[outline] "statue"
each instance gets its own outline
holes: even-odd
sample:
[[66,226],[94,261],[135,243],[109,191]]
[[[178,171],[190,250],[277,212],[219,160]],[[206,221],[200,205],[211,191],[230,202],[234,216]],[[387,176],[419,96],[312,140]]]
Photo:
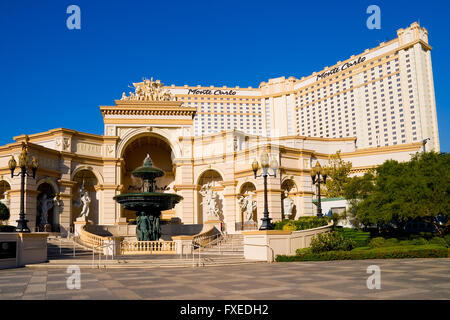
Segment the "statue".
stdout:
[[124,101],[128,100],[133,101],[176,101],[176,97],[167,89],[165,89],[163,84],[158,80],[154,81],[152,77],[149,81],[149,79],[144,78],[142,83],[133,83],[135,93],[129,92],[128,98],[123,92],[121,100]]
[[38,204],[40,212],[40,226],[46,226],[48,223],[48,211],[54,207],[55,199],[47,199],[48,195],[44,193],[41,198],[42,199],[38,200]]
[[84,218],[83,220],[87,220],[87,219],[89,215],[91,199],[88,194],[84,187],[84,179],[83,182],[79,189],[80,197],[78,201],[74,202],[75,207],[77,207],[77,208],[82,206],[81,212],[78,219],[82,220],[82,219],[79,218]]
[[292,217],[293,210],[294,206],[294,201],[290,198],[288,196],[289,194],[287,190],[285,190],[284,193],[285,197],[283,200],[284,217],[287,219],[291,219]]
[[208,183],[204,185],[203,185],[200,191],[199,192],[203,197],[204,198],[201,204],[207,211],[207,216],[210,218],[216,219],[220,219],[219,214],[218,215],[219,210],[216,206],[216,204],[217,192],[213,191],[212,187],[212,183]]
[[86,219],[88,218],[90,209],[89,208],[91,202],[91,198],[89,196],[87,191],[85,191],[83,195],[81,197],[81,201],[83,206],[80,215],[80,217],[85,217]]
[[10,204],[10,201],[8,196],[9,192],[9,190],[6,190],[3,194],[2,199],[0,201],[2,203],[9,208]]
[[141,214],[137,216],[137,220],[136,233],[138,241],[157,241],[161,238],[159,218],[160,217],[145,215],[145,213],[141,213]]
[[238,200],[238,202],[241,208],[246,214],[246,220],[249,221],[253,221],[253,214],[257,207],[257,205],[256,200],[252,200],[255,193],[250,191],[249,193],[248,191],[248,196],[241,196]]
[[161,236],[160,229],[160,217],[158,216],[152,216],[153,218],[152,230],[151,235],[152,233],[152,238],[155,241],[159,240]]

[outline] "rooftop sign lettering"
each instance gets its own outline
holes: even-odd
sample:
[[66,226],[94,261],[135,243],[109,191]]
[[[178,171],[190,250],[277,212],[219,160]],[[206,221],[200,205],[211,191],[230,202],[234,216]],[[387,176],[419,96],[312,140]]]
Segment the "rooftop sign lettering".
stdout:
[[236,91],[232,90],[215,90],[205,89],[201,90],[197,89],[189,89],[188,92],[188,94],[199,95],[236,95]]
[[317,81],[325,78],[336,73],[343,71],[351,67],[361,63],[365,61],[366,59],[366,57],[359,57],[358,59],[352,62],[348,62],[346,63],[341,66],[331,69],[325,72],[318,75],[317,74],[316,81]]

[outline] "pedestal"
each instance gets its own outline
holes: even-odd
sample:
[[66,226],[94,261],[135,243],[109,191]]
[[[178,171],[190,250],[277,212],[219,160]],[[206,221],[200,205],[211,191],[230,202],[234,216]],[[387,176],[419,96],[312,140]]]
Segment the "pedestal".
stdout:
[[93,224],[93,222],[88,220],[87,222],[86,219],[82,217],[76,219],[78,220],[74,222],[74,232],[75,236],[81,236],[81,228],[87,224]]
[[173,236],[172,239],[175,242],[176,246],[176,254],[182,254],[180,255],[187,254],[191,254],[192,252],[192,245],[194,237],[192,236]]

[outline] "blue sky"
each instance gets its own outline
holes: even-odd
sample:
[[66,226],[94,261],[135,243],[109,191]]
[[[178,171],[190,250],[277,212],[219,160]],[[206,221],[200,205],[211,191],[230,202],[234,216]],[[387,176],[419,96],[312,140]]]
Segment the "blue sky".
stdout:
[[[104,133],[99,105],[113,105],[130,84],[145,77],[154,77],[166,84],[188,85],[258,87],[260,82],[279,76],[306,76],[377,45],[381,42],[395,38],[397,29],[407,27],[415,20],[428,29],[432,55],[440,137],[441,151],[450,152],[450,132],[445,126],[450,117],[449,60],[450,47],[448,18],[450,7],[449,1],[396,1],[236,1],[158,1],[42,0],[36,1],[0,0],[0,89],[2,118],[0,136],[0,145],[12,142],[13,136],[36,133],[60,127],[98,134]],[[81,8],[81,30],[68,30],[66,26],[67,7],[74,4]],[[381,30],[368,30],[366,8],[373,3],[381,8]]]

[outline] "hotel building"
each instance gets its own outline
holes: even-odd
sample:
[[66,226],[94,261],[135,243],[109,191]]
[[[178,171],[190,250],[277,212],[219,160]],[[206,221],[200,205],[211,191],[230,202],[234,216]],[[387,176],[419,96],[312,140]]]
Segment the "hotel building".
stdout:
[[228,233],[240,232],[247,221],[237,199],[254,191],[257,206],[252,219],[256,228],[261,222],[264,197],[262,179],[254,179],[250,163],[265,150],[280,163],[278,176],[268,180],[268,199],[270,216],[275,222],[283,217],[283,199],[287,196],[294,200],[294,218],[315,214],[315,189],[311,182],[310,171],[318,160],[325,167],[330,156],[340,150],[342,159],[353,162],[353,174],[359,174],[390,159],[405,161],[421,149],[440,151],[431,59],[427,30],[414,23],[409,28],[397,30],[397,38],[300,79],[280,77],[263,82],[256,88],[163,85],[160,81],[146,80],[135,84],[135,93],[123,94],[114,106],[100,106],[104,122],[104,135],[87,134],[67,129],[56,129],[31,135],[15,137],[15,142],[0,148],[0,195],[11,210],[10,225],[18,219],[20,199],[20,178],[11,178],[8,165],[11,156],[18,157],[24,142],[40,164],[36,181],[27,177],[25,209],[31,228],[39,228],[40,215],[39,204],[43,194],[55,199],[54,206],[47,214],[53,231],[65,232],[71,229],[81,210],[76,204],[83,181],[92,199],[89,218],[96,225],[124,224],[134,218],[134,213],[122,209],[112,198],[116,195],[129,192],[138,184],[130,175],[142,162],[146,154],[150,154],[154,164],[166,172],[157,182],[159,186],[184,197],[174,210],[163,212],[163,219],[179,218],[183,224],[202,224],[206,222],[200,188],[211,182],[216,193],[220,219]]

